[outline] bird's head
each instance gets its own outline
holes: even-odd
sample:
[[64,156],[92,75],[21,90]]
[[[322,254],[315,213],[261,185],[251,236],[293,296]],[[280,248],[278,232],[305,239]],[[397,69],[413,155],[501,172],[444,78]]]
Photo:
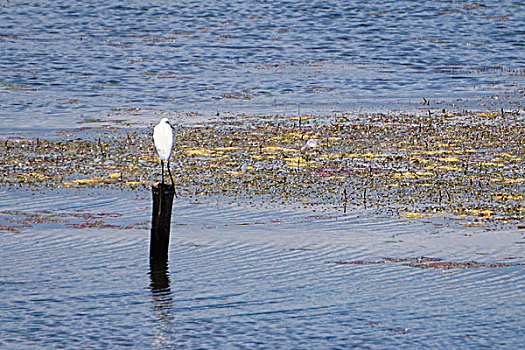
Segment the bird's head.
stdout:
[[168,119],[169,118],[162,118],[160,122],[160,124],[165,124],[169,125],[173,130],[174,128],[170,123]]

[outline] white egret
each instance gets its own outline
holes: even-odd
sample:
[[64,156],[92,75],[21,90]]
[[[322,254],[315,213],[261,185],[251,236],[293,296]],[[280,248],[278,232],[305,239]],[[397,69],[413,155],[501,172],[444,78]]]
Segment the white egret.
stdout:
[[158,154],[160,158],[162,171],[162,184],[164,184],[164,162],[168,163],[167,164],[168,172],[173,186],[174,183],[170,169],[170,158],[173,145],[173,127],[167,118],[162,118],[160,122],[154,127],[153,136],[154,143]]
[[317,147],[318,145],[317,141],[313,139],[309,139],[304,146],[300,149],[301,153],[305,152],[307,148],[312,148],[312,149]]

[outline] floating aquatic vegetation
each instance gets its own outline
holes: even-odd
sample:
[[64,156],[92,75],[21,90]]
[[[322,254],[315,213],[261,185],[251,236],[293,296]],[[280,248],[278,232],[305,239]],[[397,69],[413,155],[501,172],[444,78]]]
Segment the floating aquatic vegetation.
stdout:
[[97,213],[75,212],[66,212],[54,213],[44,210],[32,212],[16,210],[5,210],[0,212],[0,221],[4,221],[10,223],[9,225],[0,225],[0,231],[20,232],[22,229],[36,225],[42,224],[63,225],[70,228],[81,229],[89,228],[106,229],[144,229],[149,228],[149,224],[145,223],[138,223],[131,225],[122,225],[118,223],[108,222],[105,220],[112,220],[120,218],[122,215],[118,213]]
[[[379,260],[373,260],[367,261],[361,260],[339,261],[327,262],[336,265],[374,265],[392,263],[401,263],[402,266],[406,266],[427,269],[440,269],[444,270],[459,269],[486,268],[513,267],[511,266],[524,266],[525,263],[510,263],[506,262],[488,263],[471,261],[461,262],[446,261],[441,258],[425,257],[420,257],[404,258],[386,257]],[[507,260],[514,259],[514,257],[506,258]]]
[[[220,195],[251,200],[256,197],[263,201],[301,203],[306,206],[322,205],[347,211],[362,206],[390,212],[409,219],[429,219],[437,216],[469,226],[523,225],[525,210],[523,195],[525,187],[525,137],[523,116],[515,112],[494,111],[454,113],[444,111],[427,115],[387,114],[314,116],[231,116],[192,127],[177,127],[172,158],[172,172],[176,180],[177,195],[187,197]],[[83,187],[148,188],[160,179],[160,169],[149,129],[131,129],[121,125],[118,129],[109,127],[63,132],[58,140],[8,138],[0,141],[1,152],[6,155],[0,159],[0,187]],[[304,147],[310,139],[314,147]]]

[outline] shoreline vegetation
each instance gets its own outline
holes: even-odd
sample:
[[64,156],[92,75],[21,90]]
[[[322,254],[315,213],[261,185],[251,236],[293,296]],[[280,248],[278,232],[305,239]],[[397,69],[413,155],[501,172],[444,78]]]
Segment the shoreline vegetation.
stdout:
[[[249,117],[245,115],[229,116],[205,123],[176,127],[172,164],[178,196],[186,197],[219,195],[239,199],[249,203],[262,200],[271,203],[299,203],[306,206],[337,206],[346,212],[359,207],[379,209],[412,219],[440,216],[455,220],[463,226],[498,227],[511,225],[525,229],[525,202],[523,197],[525,188],[525,122],[518,112],[493,111],[477,112],[448,112],[444,110],[419,115],[409,114],[380,114],[354,115],[339,113],[328,116],[310,115]],[[0,140],[0,146],[3,156],[0,160],[0,187],[7,188],[148,188],[160,179],[160,166],[153,144],[150,129],[95,124],[62,133],[59,140],[6,138]],[[304,147],[307,140],[316,140],[316,148]]]

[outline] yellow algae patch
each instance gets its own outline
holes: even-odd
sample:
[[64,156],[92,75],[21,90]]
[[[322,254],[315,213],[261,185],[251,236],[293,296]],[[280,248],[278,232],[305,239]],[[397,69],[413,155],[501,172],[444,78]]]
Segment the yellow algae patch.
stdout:
[[449,166],[442,166],[430,165],[428,166],[427,166],[423,169],[430,170],[440,170],[451,171],[455,171],[459,170],[459,167]]
[[474,216],[486,217],[491,216],[494,212],[493,210],[483,209],[485,210],[477,209],[467,209],[467,212]]
[[449,171],[458,171],[459,169],[458,167],[450,166],[441,166],[436,169],[439,169]]
[[414,163],[415,162],[416,162],[420,163],[425,164],[431,161],[425,158],[417,157],[416,157],[412,159]]
[[523,198],[523,194],[513,194],[515,195],[504,193],[497,193],[499,194],[494,194],[495,197],[502,200],[522,200]]
[[141,185],[147,183],[144,181],[129,181],[125,183],[124,186],[131,187]]
[[488,225],[486,223],[482,222],[468,222],[464,223],[459,223],[462,225],[466,227],[487,227]]
[[374,153],[369,152],[360,154],[356,153],[353,153],[345,154],[346,157],[353,158],[366,158],[368,159],[380,157],[388,157],[388,155],[379,153]]
[[393,174],[392,178],[397,179],[403,178],[406,179],[411,179],[418,178],[418,177],[415,172],[406,171],[408,172],[398,173]]
[[458,162],[459,160],[459,158],[455,157],[444,157],[440,159],[441,161],[446,162]]
[[[150,154],[148,155],[144,155],[140,156],[137,158],[138,160],[151,161],[158,161],[159,159],[160,158],[156,155],[154,154]],[[115,168],[115,166],[111,165],[113,166],[107,166],[108,169]]]
[[354,153],[353,153],[346,154],[346,157],[351,158],[359,158],[360,156],[360,154]]
[[303,158],[299,156],[297,157],[284,158],[285,161],[287,161],[289,167],[295,168],[300,167],[313,167],[317,165],[318,164],[314,161],[307,161]]
[[73,184],[92,184],[101,182],[101,178],[97,177],[93,177],[95,178],[83,179],[77,179],[72,181]]
[[516,158],[516,156],[506,152],[502,152],[504,153],[500,153],[499,155],[505,157],[512,158]]
[[421,218],[430,217],[434,215],[432,214],[425,214],[414,212],[408,212],[403,214],[403,217],[414,219],[418,219]]
[[456,215],[456,216],[452,218],[455,219],[459,220],[467,218],[469,216],[466,214],[458,214],[460,215]]
[[289,152],[295,152],[299,151],[297,149],[281,147],[279,146],[266,146],[268,147],[264,147],[262,150],[267,153],[272,153]]
[[106,183],[112,183],[116,180],[112,179],[107,179],[100,177],[96,176],[92,178],[77,179],[70,181],[72,182],[67,182],[63,183],[63,186],[68,187],[78,185],[92,185]]
[[227,171],[226,174],[233,176],[240,176],[244,175],[244,172],[240,171]]
[[291,120],[301,120],[299,119],[303,120],[312,118],[312,115],[310,114],[306,114],[302,116],[293,116],[292,115]]
[[308,135],[307,134],[299,132],[290,132],[283,134],[283,138],[290,139],[301,139],[306,138],[304,137]]
[[450,143],[448,143],[438,142],[433,145],[436,147],[455,147],[458,145]]
[[28,172],[30,173],[25,173],[17,174],[17,177],[24,178],[33,178],[33,179],[41,181],[51,178],[51,177],[40,173],[32,172]]
[[481,162],[478,164],[482,166],[493,167],[502,167],[505,165],[501,163],[487,162]]
[[241,148],[233,146],[228,146],[230,147],[215,147],[214,150],[219,151],[231,151],[238,150]]
[[186,155],[193,156],[207,156],[211,154],[212,152],[211,150],[203,148],[190,148],[192,149],[187,149],[184,151]]
[[476,114],[477,117],[493,117],[499,115],[499,112],[481,112]]
[[520,183],[525,181],[525,178],[518,178],[514,179],[510,178],[506,178],[504,181],[504,182],[509,184],[516,183]]
[[417,155],[421,154],[434,155],[451,154],[455,153],[454,152],[450,150],[430,150],[428,151],[419,152],[415,152],[412,154]]

